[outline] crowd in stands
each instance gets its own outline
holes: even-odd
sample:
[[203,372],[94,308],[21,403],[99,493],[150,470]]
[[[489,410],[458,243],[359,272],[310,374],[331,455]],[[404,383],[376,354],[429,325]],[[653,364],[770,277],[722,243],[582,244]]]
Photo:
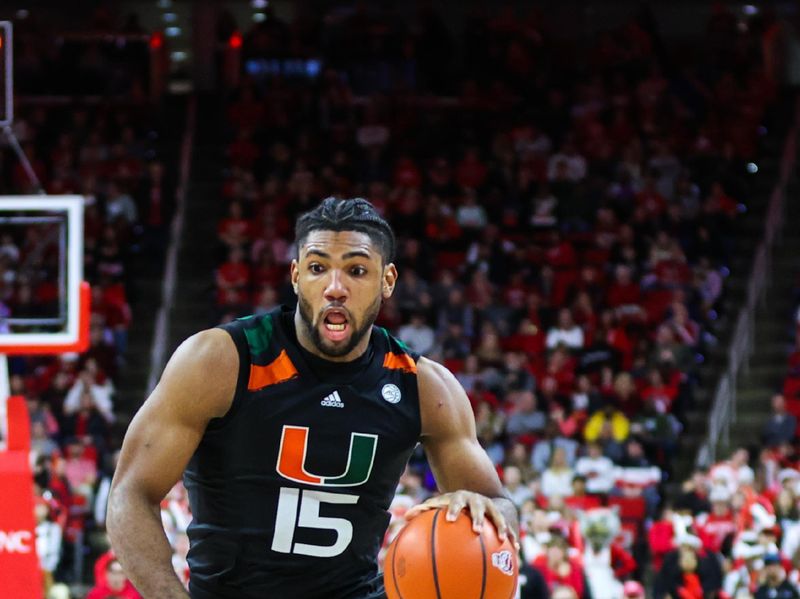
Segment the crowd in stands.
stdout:
[[[244,37],[246,57],[289,47],[302,55],[326,58],[319,81],[292,81],[254,76],[245,79],[227,105],[228,162],[218,234],[220,252],[214,301],[220,322],[294,301],[288,277],[294,219],[326,196],[369,198],[397,231],[399,281],[393,298],[385,303],[378,321],[415,350],[444,363],[465,387],[475,412],[478,435],[521,513],[523,554],[528,580],[543,578],[553,597],[644,597],[642,578],[649,563],[655,570],[653,597],[701,597],[723,590],[723,564],[735,571],[727,532],[739,532],[736,542],[762,544],[767,585],[778,579],[773,547],[762,543],[773,508],[748,472],[746,451],[686,481],[680,498],[663,496],[694,394],[697,368],[714,336],[732,251],[731,236],[751,193],[744,164],[758,156],[763,120],[778,91],[763,69],[760,40],[763,24],[754,19],[744,29],[722,8],[710,18],[707,37],[684,56],[667,52],[651,19],[635,18],[585,47],[557,38],[536,9],[521,17],[510,10],[468,17],[460,40],[433,10],[420,10],[413,31],[366,9],[326,22],[326,35],[318,39],[307,21],[287,26],[273,18]],[[403,523],[403,512],[436,491],[423,454],[416,454],[400,483],[387,542]],[[735,530],[719,524],[726,513],[736,520]]]
[[[783,589],[798,540],[779,524],[799,521],[794,476],[779,468],[767,478],[751,470],[746,451],[684,482],[678,498],[664,494],[694,394],[697,370],[719,319],[734,230],[751,192],[744,165],[759,154],[760,124],[777,91],[761,66],[759,21],[744,29],[724,10],[711,17],[707,37],[684,56],[668,53],[651,19],[638,17],[584,45],[557,35],[540,12],[471,14],[458,32],[432,9],[421,9],[413,26],[360,4],[360,9],[285,24],[273,15],[244,35],[244,57],[292,54],[323,59],[319,79],[245,78],[226,107],[227,159],[218,230],[220,259],[215,275],[215,323],[294,301],[288,281],[294,219],[326,196],[369,198],[387,218],[398,234],[399,285],[378,321],[414,349],[447,364],[467,391],[475,413],[478,435],[521,513],[524,599],[549,595],[558,599],[644,598],[644,569],[654,568],[653,596],[692,599],[723,591],[729,596],[776,597],[758,586]],[[150,152],[147,116],[130,110],[23,108],[14,128],[46,189],[52,193],[80,192],[86,196],[86,278],[93,284],[92,347],[86,355],[12,360],[12,390],[28,397],[32,421],[40,560],[51,581],[70,581],[72,546],[101,531],[114,459],[114,391],[125,356],[131,251],[147,251],[169,219],[164,167]],[[186,581],[190,506],[179,483],[162,503],[162,520],[173,549],[175,571]],[[417,453],[400,481],[387,543],[403,524],[403,512],[436,492],[424,455]],[[112,553],[107,552],[95,563],[93,599],[137,596]],[[30,191],[29,183],[7,147],[2,148],[0,183],[5,193]]]
[[[113,429],[117,418],[114,399],[120,375],[125,368],[128,331],[131,324],[131,273],[136,255],[147,255],[157,260],[157,234],[168,224],[171,199],[162,163],[155,150],[158,139],[150,109],[88,106],[78,102],[74,105],[58,106],[20,103],[13,129],[47,194],[81,194],[84,198],[84,278],[91,284],[90,348],[86,353],[36,357],[26,356],[9,358],[11,394],[25,396],[31,418],[32,458],[36,499],[37,543],[48,589],[57,595],[65,589],[63,583],[82,583],[74,578],[76,561],[108,549],[103,536],[106,500],[119,440]],[[45,265],[39,258],[51,242],[38,225],[18,226],[3,237],[0,252],[4,275],[0,287],[0,311],[24,317],[43,313],[54,300],[56,276],[41,276]],[[0,147],[0,194],[36,193],[36,189],[8,144]],[[118,562],[102,573],[116,589]],[[112,596],[130,597],[129,592]],[[113,595],[92,595],[98,599]]]

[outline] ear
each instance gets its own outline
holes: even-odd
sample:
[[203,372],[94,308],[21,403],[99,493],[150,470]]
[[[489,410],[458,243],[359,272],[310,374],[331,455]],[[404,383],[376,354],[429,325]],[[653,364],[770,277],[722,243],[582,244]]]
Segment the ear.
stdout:
[[389,299],[393,293],[398,277],[397,269],[393,263],[390,263],[385,266],[383,271],[382,292],[382,296],[384,300]]
[[291,281],[295,294],[297,294],[298,290],[299,271],[299,267],[297,259],[293,259],[290,266],[290,277]]

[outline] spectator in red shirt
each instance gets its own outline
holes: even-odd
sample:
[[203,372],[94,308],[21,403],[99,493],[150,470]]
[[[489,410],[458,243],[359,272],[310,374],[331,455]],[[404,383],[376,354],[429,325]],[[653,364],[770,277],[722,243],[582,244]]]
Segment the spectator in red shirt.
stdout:
[[228,148],[229,159],[231,164],[248,170],[251,169],[260,156],[261,153],[258,147],[251,139],[251,131],[242,128],[239,132],[236,140]]
[[243,215],[243,209],[239,202],[233,201],[229,206],[228,216],[221,221],[218,227],[218,239],[229,248],[240,247],[246,244],[250,241],[251,237],[250,223]]
[[[250,282],[250,267],[244,261],[244,255],[242,250],[238,248],[234,248],[230,251],[228,261],[221,265],[217,273],[218,305],[229,303],[233,300],[243,303],[247,302],[249,299],[247,292],[247,288]],[[233,292],[236,296],[232,298],[230,292]]]
[[464,158],[460,161],[456,167],[456,180],[459,185],[463,187],[475,189],[480,188],[485,181],[488,173],[487,167],[481,160],[477,148],[471,147],[465,151]]
[[641,313],[641,289],[639,285],[633,278],[633,273],[630,267],[626,265],[618,265],[615,269],[614,276],[614,280],[609,289],[606,297],[606,301],[609,307],[616,308],[619,315],[637,315]]
[[551,591],[561,586],[566,586],[572,588],[579,599],[585,596],[586,582],[582,568],[577,561],[569,557],[567,540],[557,534],[553,534],[545,554],[541,555],[535,560],[533,565],[542,573]]
[[132,583],[128,580],[126,575],[120,562],[114,559],[107,564],[105,572],[105,583],[100,583],[91,590],[87,596],[87,599],[141,599],[141,595],[137,592]]
[[645,176],[644,187],[640,192],[636,194],[636,202],[637,206],[643,208],[650,219],[660,217],[666,211],[667,203],[664,197],[656,190],[656,178],[651,175]]

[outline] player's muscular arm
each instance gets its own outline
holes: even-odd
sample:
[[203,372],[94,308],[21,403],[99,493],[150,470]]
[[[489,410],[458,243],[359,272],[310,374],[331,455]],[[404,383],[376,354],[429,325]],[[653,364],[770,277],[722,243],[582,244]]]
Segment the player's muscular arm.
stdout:
[[202,437],[210,419],[224,415],[230,407],[235,390],[239,368],[237,351],[231,337],[224,330],[212,329],[198,334],[185,341],[172,356],[158,385],[132,421],[124,440],[119,464],[113,480],[108,509],[107,526],[113,548],[131,580],[144,599],[168,599],[188,597],[171,566],[171,550],[163,529],[159,509],[160,501],[179,479]]
[[426,358],[420,358],[418,365],[418,380],[422,425],[422,441],[439,488],[444,494],[427,502],[413,512],[432,507],[449,506],[448,515],[454,517],[465,507],[471,512],[474,527],[479,530],[486,515],[495,525],[502,537],[506,530],[509,525],[515,536],[518,532],[518,513],[512,502],[506,498],[499,478],[491,461],[477,440],[473,413],[467,396],[460,384],[446,368]]

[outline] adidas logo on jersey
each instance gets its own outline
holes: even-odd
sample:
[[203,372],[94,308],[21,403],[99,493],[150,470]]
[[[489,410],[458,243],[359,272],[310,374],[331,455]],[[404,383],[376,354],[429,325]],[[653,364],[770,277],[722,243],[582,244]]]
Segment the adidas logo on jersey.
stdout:
[[338,391],[334,391],[323,399],[320,403],[320,405],[326,407],[330,407],[343,408],[344,404],[341,399]]

